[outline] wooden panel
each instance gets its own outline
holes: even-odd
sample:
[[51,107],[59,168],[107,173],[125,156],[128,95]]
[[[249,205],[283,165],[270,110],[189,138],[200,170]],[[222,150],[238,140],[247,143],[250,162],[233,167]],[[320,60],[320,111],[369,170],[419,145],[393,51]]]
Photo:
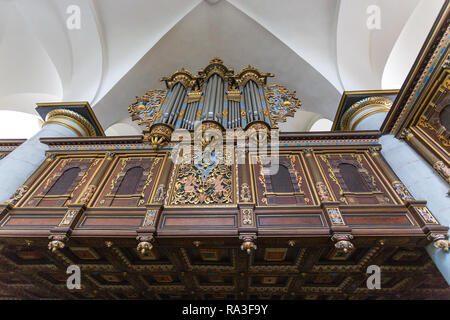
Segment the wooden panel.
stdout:
[[215,228],[228,228],[237,226],[236,221],[236,217],[228,215],[229,216],[187,216],[171,215],[169,216],[164,216],[161,226],[162,228],[167,229],[173,228],[180,229],[199,229],[207,227],[208,228],[214,227]]
[[93,215],[89,215],[84,217],[78,227],[84,229],[119,229],[138,228],[142,223],[144,217],[143,215],[135,216],[109,216]]
[[4,219],[1,225],[2,228],[9,229],[33,229],[40,228],[45,229],[53,227],[59,224],[59,223],[63,217],[62,215],[54,216],[47,216],[25,215],[21,215],[19,216],[9,216]]
[[406,214],[391,214],[387,215],[371,214],[343,214],[343,217],[347,224],[351,226],[374,226],[372,225],[381,226],[393,227],[400,226],[409,226],[413,225],[409,219]]
[[309,227],[307,228],[316,227],[323,227],[324,225],[320,215],[300,215],[302,216],[296,215],[264,215],[257,217],[258,225],[260,227],[276,227],[280,226],[287,227]]

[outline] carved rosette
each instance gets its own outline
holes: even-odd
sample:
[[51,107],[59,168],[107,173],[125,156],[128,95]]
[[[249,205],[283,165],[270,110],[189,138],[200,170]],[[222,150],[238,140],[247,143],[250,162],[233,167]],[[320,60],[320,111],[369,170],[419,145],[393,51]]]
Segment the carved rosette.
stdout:
[[154,149],[155,149],[161,146],[165,145],[170,142],[173,130],[174,130],[172,126],[168,124],[162,123],[158,123],[151,126],[151,127],[144,130],[144,139],[148,140],[151,144]]

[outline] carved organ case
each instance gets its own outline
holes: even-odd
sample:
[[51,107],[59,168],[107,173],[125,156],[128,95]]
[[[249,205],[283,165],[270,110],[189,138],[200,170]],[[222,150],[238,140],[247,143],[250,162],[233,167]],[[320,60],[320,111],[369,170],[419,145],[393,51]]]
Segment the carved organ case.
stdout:
[[[144,127],[142,136],[70,138],[41,138],[49,147],[46,160],[30,179],[7,203],[0,205],[0,234],[10,246],[20,246],[21,258],[7,248],[0,252],[0,260],[9,255],[13,261],[31,260],[36,264],[52,252],[61,265],[76,263],[82,265],[93,288],[100,292],[112,292],[117,297],[137,297],[144,292],[154,298],[187,297],[191,289],[200,299],[216,296],[222,298],[280,298],[327,290],[326,294],[341,294],[360,278],[362,286],[353,289],[366,294],[364,267],[370,263],[387,265],[387,270],[401,270],[401,276],[392,276],[385,285],[394,286],[405,277],[400,261],[417,260],[419,265],[426,256],[423,248],[432,241],[441,241],[448,228],[440,225],[421,199],[414,199],[379,153],[378,132],[338,132],[278,133],[277,124],[292,116],[300,104],[294,93],[281,86],[267,85],[266,78],[272,76],[249,66],[236,74],[219,59],[215,59],[195,76],[184,68],[163,79],[167,88],[149,91],[129,107],[130,114]],[[197,138],[198,147],[204,152],[228,134],[226,129],[233,129],[231,149],[224,149],[225,162],[220,162],[218,148],[206,158],[195,158],[175,164],[172,151],[186,138]],[[253,146],[266,138],[269,142],[267,153],[262,153]],[[184,138],[175,138],[175,129],[184,129]],[[239,141],[244,141],[246,152],[237,152]],[[274,171],[270,171],[272,155],[277,158]],[[24,239],[32,239],[32,244],[16,243]],[[196,144],[192,140],[185,144],[192,150]],[[207,136],[205,130],[213,130],[217,135]],[[133,286],[147,289],[134,291]],[[42,273],[49,271],[44,264]]]

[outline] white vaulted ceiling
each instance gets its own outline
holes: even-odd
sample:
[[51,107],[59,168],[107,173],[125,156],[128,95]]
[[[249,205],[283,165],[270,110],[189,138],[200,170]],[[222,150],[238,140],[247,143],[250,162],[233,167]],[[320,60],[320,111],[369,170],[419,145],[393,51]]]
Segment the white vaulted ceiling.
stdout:
[[[183,67],[195,73],[217,55],[226,65],[238,71],[249,64],[263,71],[276,74],[269,82],[284,85],[296,92],[302,103],[301,111],[280,126],[283,131],[307,131],[320,119],[333,119],[343,91],[356,90],[396,89],[400,87],[444,1],[434,0],[230,0],[0,0],[0,110],[13,110],[34,114],[35,103],[57,101],[89,101],[105,130],[110,134],[136,134],[136,126],[128,121],[127,107],[148,90],[163,87],[159,79]],[[79,30],[69,30],[66,26],[69,5],[78,5],[81,10],[81,25]],[[366,11],[369,4],[380,7],[381,29],[369,30],[366,25],[369,15]]]

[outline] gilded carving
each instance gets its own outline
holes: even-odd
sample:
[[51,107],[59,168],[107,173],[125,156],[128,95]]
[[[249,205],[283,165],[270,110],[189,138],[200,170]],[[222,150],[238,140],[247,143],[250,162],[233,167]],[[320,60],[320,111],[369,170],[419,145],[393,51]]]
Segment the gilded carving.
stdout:
[[246,208],[241,210],[241,215],[242,225],[253,225],[253,210],[249,208]]
[[224,164],[217,163],[213,153],[211,161],[204,159],[199,163],[191,164],[184,164],[177,167],[172,200],[170,204],[190,204],[194,205],[201,204],[212,204],[216,203],[220,204],[233,203],[232,172],[232,167]]
[[402,182],[398,181],[393,181],[392,184],[396,192],[400,197],[403,200],[412,200],[413,198],[412,196],[407,189],[406,186],[404,186]]
[[137,119],[139,125],[151,126],[158,118],[157,116],[160,110],[165,98],[167,94],[167,90],[157,89],[148,91],[144,96],[136,98],[136,102],[129,106],[128,109],[129,113],[131,113],[133,119]]
[[280,122],[285,122],[287,116],[293,117],[297,109],[301,106],[301,102],[295,95],[295,91],[291,92],[284,86],[277,85],[273,84],[265,87],[265,94],[269,109],[269,117],[273,125]]
[[22,186],[18,188],[11,198],[6,201],[6,203],[13,205],[15,205],[24,195],[28,189],[28,187],[26,186]]
[[69,209],[66,213],[62,220],[61,221],[59,225],[60,226],[65,226],[70,224],[74,217],[78,212],[78,210],[76,209]]
[[320,181],[319,180],[316,184],[317,191],[319,195],[320,200],[324,202],[325,201],[332,201],[332,199],[330,195],[327,187],[324,182]]
[[433,164],[433,168],[449,183],[450,183],[450,168],[445,165],[442,161],[438,161]]
[[247,183],[243,183],[241,186],[241,190],[240,197],[242,202],[249,202],[251,200],[250,191],[249,185]]
[[416,212],[420,214],[420,215],[424,220],[425,222],[429,223],[438,224],[437,220],[434,217],[426,207],[416,207],[415,210]]

